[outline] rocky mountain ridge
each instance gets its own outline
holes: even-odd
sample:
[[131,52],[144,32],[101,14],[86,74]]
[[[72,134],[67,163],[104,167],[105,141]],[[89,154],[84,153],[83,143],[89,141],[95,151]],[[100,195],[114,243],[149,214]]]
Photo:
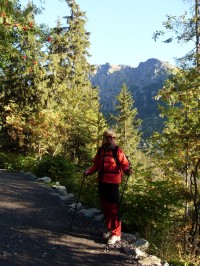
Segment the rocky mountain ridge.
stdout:
[[169,62],[164,62],[154,58],[151,58],[144,62],[139,63],[138,67],[135,68],[130,66],[124,65],[112,65],[108,63],[101,65],[96,65],[96,70],[93,76],[91,76],[91,81],[93,86],[97,86],[99,89],[100,100],[101,106],[101,110],[107,119],[109,119],[110,114],[115,112],[113,103],[115,102],[115,97],[120,91],[123,84],[125,83],[129,89],[133,96],[134,100],[134,105],[138,111],[138,117],[142,119],[142,132],[144,133],[144,137],[147,137],[151,135],[153,131],[158,130],[162,127],[162,122],[159,116],[158,106],[158,102],[154,98],[158,91],[158,90],[162,88],[166,79],[172,74],[174,73],[175,67],[168,63]]

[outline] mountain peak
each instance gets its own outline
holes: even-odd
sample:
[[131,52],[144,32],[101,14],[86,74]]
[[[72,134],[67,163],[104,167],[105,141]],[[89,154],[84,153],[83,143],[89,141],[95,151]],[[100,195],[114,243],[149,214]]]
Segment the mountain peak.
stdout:
[[100,73],[110,74],[116,72],[116,71],[120,71],[121,69],[129,67],[126,65],[121,65],[121,64],[119,65],[107,63],[100,65],[96,65],[96,69],[95,74],[97,74],[97,72]]
[[96,72],[91,78],[92,85],[99,88],[100,101],[101,105],[101,111],[104,113],[105,117],[109,117],[109,114],[115,112],[114,108],[112,104],[117,94],[119,94],[123,84],[126,84],[133,96],[135,101],[135,105],[138,110],[138,115],[143,121],[142,126],[142,130],[147,132],[146,135],[150,135],[150,131],[153,131],[153,127],[160,127],[160,119],[158,113],[157,107],[157,103],[154,98],[158,91],[158,90],[162,88],[166,79],[172,74],[175,67],[169,64],[169,62],[164,62],[154,58],[151,58],[146,61],[139,63],[138,67],[133,67],[126,65],[113,65],[109,63],[104,64],[96,66]]
[[148,74],[156,72],[160,72],[161,69],[166,70],[166,71],[173,70],[175,67],[170,64],[170,63],[166,61],[162,61],[155,58],[152,58],[148,59],[144,62],[140,62],[138,66],[139,67],[132,67],[128,65],[120,64],[119,65],[107,63],[99,65],[96,65],[96,69],[94,73],[94,75],[99,74],[109,75],[122,70],[129,71],[143,72],[145,73],[148,69]]

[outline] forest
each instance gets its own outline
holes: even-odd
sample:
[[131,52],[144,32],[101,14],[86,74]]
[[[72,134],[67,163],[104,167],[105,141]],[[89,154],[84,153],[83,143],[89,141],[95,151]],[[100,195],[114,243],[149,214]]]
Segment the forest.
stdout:
[[[86,31],[86,14],[74,0],[65,0],[70,12],[64,17],[65,25],[59,20],[54,28],[49,28],[46,24],[37,25],[35,17],[43,11],[30,2],[26,7],[22,8],[19,0],[0,0],[0,159],[0,167],[5,169],[19,171],[30,171],[39,176],[50,176],[52,180],[66,186],[67,191],[77,194],[83,177],[83,171],[90,165],[98,147],[101,147],[102,135],[106,129],[111,128],[117,133],[117,142],[128,155],[134,173],[122,182],[121,190],[125,192],[121,206],[123,230],[132,233],[138,230],[151,244],[151,252],[166,260],[174,266],[185,265],[196,266],[200,264],[200,177],[199,173],[200,157],[200,47],[200,0],[191,0],[192,12],[178,17],[168,15],[163,23],[167,32],[155,30],[154,39],[163,39],[166,43],[175,41],[182,42],[194,41],[194,49],[178,60],[176,72],[166,81],[164,87],[156,94],[156,99],[163,102],[159,107],[160,115],[165,121],[162,132],[154,132],[144,145],[142,134],[140,130],[141,121],[137,118],[137,110],[134,106],[134,99],[125,82],[116,98],[115,105],[116,112],[112,117],[113,122],[111,126],[101,112],[98,87],[92,87],[89,77],[96,67],[88,63],[90,40],[90,33]],[[81,197],[81,201],[87,206],[98,207],[98,194],[96,186],[96,176],[92,175],[86,179]],[[166,32],[172,34],[172,38],[166,38]]]

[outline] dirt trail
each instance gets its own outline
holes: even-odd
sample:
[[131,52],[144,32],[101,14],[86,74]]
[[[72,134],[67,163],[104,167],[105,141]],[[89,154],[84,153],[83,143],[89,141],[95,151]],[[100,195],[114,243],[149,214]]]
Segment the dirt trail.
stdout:
[[64,202],[57,196],[53,194],[53,189],[43,184],[35,182],[35,179],[22,173],[17,173],[0,170],[0,266],[14,266],[21,265],[32,266],[55,265],[85,266],[111,265],[122,266],[134,265],[127,256],[116,250],[107,250],[105,245],[102,241],[98,230],[92,229],[84,219],[78,215],[74,217],[73,230],[69,230],[72,214],[67,208]]

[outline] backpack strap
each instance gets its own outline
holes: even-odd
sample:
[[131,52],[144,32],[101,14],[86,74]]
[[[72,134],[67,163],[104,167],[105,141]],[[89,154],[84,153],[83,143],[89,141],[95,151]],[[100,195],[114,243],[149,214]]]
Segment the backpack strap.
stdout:
[[120,166],[118,156],[117,154],[118,150],[118,146],[115,146],[113,150],[112,148],[113,157],[118,167],[120,168]]
[[102,152],[103,149],[104,151],[104,153],[102,163],[101,168],[98,173],[98,176],[101,183],[102,179],[102,176],[104,167],[105,155],[105,148],[101,147],[99,147],[97,152],[98,156],[100,156]]
[[[112,151],[113,157],[117,165],[119,166],[119,161],[117,153],[118,151],[118,146],[115,146],[113,150],[112,148]],[[103,147],[99,147],[97,152],[98,156],[100,156],[102,152]]]
[[102,151],[103,147],[99,147],[97,153],[99,157]]
[[[118,152],[118,146],[115,146],[113,150],[112,148],[112,155],[116,163],[120,170],[120,165],[117,152]],[[97,152],[98,156],[100,156],[102,152],[103,148],[104,147],[99,147]],[[105,149],[104,151],[104,155],[102,169],[103,169],[104,162],[105,156]]]

